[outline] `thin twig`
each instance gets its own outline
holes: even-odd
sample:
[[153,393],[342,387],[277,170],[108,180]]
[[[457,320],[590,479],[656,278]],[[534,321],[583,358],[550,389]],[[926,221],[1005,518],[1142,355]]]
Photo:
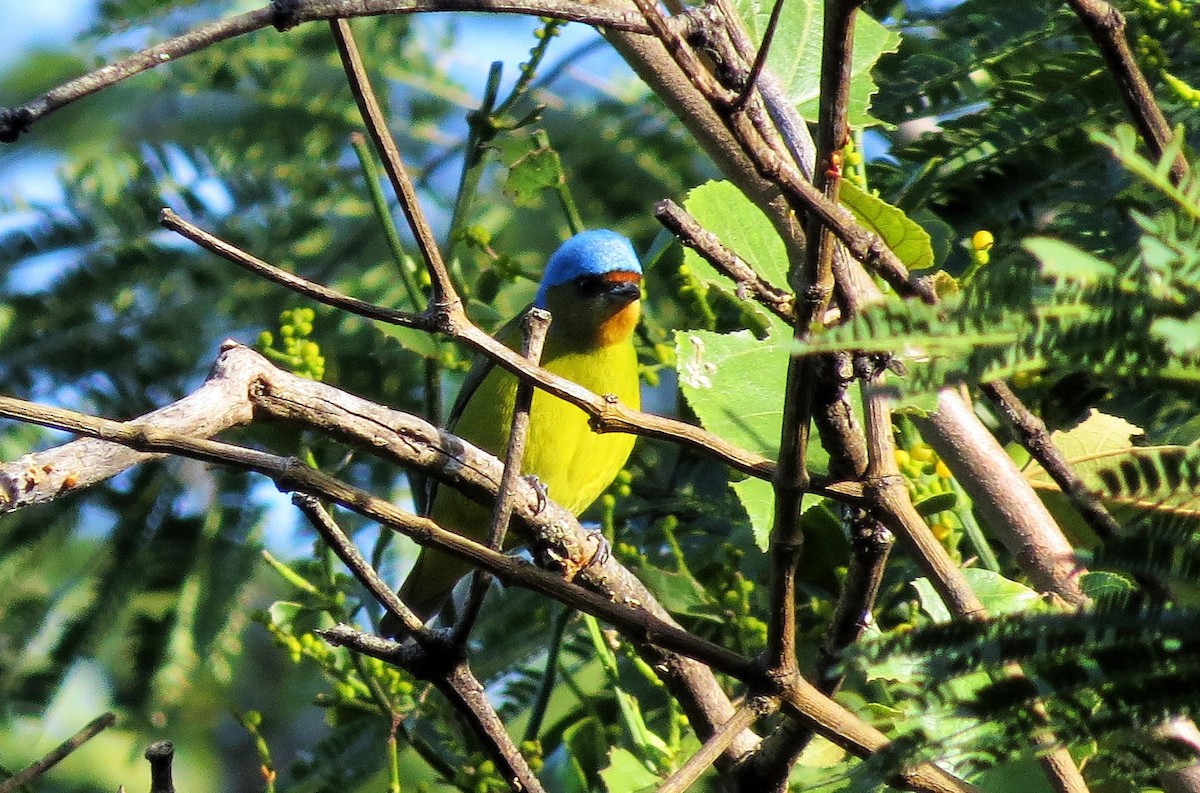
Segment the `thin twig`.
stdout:
[[[1151,151],[1155,160],[1161,159],[1168,148],[1172,138],[1171,127],[1155,99],[1153,91],[1141,70],[1125,36],[1125,19],[1117,8],[1105,0],[1066,0],[1068,4],[1080,19],[1098,48],[1116,80],[1120,92],[1141,136]],[[1179,185],[1188,172],[1189,167],[1183,152],[1179,151],[1172,162],[1169,175],[1173,184]]]
[[[801,503],[808,486],[806,463],[811,422],[817,405],[817,360],[792,356],[788,362],[778,468],[775,479],[775,516],[770,545],[771,565],[770,615],[767,657],[774,668],[787,669],[795,665],[795,577],[804,541],[800,521]],[[844,125],[848,81],[842,60],[849,58],[846,49],[853,28],[848,21],[839,22],[842,3],[826,2],[822,71],[821,122],[817,138],[817,169],[812,187],[836,202],[838,181],[818,166],[829,154],[830,127]],[[809,215],[807,233],[809,245],[805,262],[793,262],[790,280],[796,287],[799,300],[792,329],[794,342],[803,343],[824,314],[833,291],[832,254],[833,236],[829,227],[814,214]],[[840,48],[833,43],[844,38]]]
[[[894,539],[890,532],[863,512],[853,522],[851,527],[852,551],[849,566],[833,616],[823,636],[814,675],[818,688],[826,695],[835,695],[845,677],[832,674],[841,652],[859,638],[871,622],[871,614]],[[760,751],[740,769],[739,781],[744,789],[769,791],[786,787],[786,775],[815,735],[811,727],[797,720],[786,720],[763,740]]]
[[[521,379],[517,385],[508,441],[505,456],[505,465],[491,522],[488,546],[497,551],[503,549],[511,517],[513,496],[522,469],[530,421],[530,413],[534,391],[532,384]],[[531,365],[537,366],[540,362],[543,347],[551,319],[549,313],[541,309],[531,308],[522,319],[523,353]],[[455,640],[461,645],[467,641],[478,616],[491,579],[486,573],[477,568],[473,573],[469,592],[462,616],[455,628]]]
[[481,717],[471,720],[470,725],[479,739],[492,749],[492,753],[498,762],[497,771],[508,784],[513,791],[544,793],[544,789],[511,737],[506,726],[489,702],[486,690],[469,668],[465,661],[461,661],[433,682],[459,711],[467,710]]
[[433,323],[427,313],[416,313],[392,309],[356,299],[293,274],[269,264],[185,220],[169,208],[164,208],[160,214],[160,224],[216,255],[240,266],[250,272],[324,304],[367,318],[399,326],[431,331]]
[[929,579],[951,613],[962,619],[982,619],[986,617],[986,610],[967,582],[962,571],[949,556],[924,519],[916,510],[896,460],[891,418],[890,400],[879,375],[864,386],[864,416],[868,449],[867,488],[872,500],[886,508],[876,515],[896,536]]
[[895,537],[883,525],[861,512],[851,523],[850,530],[852,549],[849,565],[833,615],[821,641],[816,678],[818,686],[825,694],[833,696],[839,689],[845,677],[831,675],[843,651],[859,639],[872,622],[872,613]]
[[697,220],[672,200],[664,199],[655,205],[655,217],[678,238],[681,244],[696,251],[717,270],[734,282],[739,296],[746,293],[784,321],[790,323],[795,320],[794,297],[786,291],[766,281],[750,265],[724,246],[716,235],[701,226]]
[[0,782],[0,793],[12,793],[24,787],[67,757],[85,743],[116,722],[115,714],[107,712],[91,721],[76,733],[44,756],[19,772]]
[[779,706],[779,702],[756,697],[746,704],[742,705],[730,720],[708,739],[700,749],[695,753],[676,771],[656,788],[656,793],[686,793],[696,781],[715,761],[725,750],[736,735],[749,728],[759,719],[775,711]]
[[[0,110],[0,142],[12,142],[35,123],[58,109],[150,69],[161,66],[220,42],[275,25],[278,12],[269,4],[262,8],[235,16],[203,24],[189,31],[66,82],[21,105]],[[297,24],[334,18],[427,12],[488,12],[521,14],[579,22],[607,29],[646,34],[647,28],[636,9],[619,2],[573,2],[569,0],[297,0],[292,20]]]
[[422,644],[428,643],[429,633],[418,616],[401,601],[391,586],[382,580],[377,572],[363,556],[350,538],[344,533],[318,499],[310,495],[298,493],[291,499],[327,544],[342,561],[355,577],[387,611],[404,626],[408,634]]
[[767,26],[754,59],[752,66],[746,80],[746,84],[731,106],[731,111],[737,112],[746,106],[747,101],[757,88],[759,79],[763,72],[774,36],[778,26],[785,0],[774,0]]
[[430,226],[420,206],[415,187],[405,167],[394,138],[387,129],[386,120],[370,82],[347,19],[330,20],[330,25],[348,82],[373,143],[382,160],[430,274],[433,287],[433,302],[447,305],[458,304],[459,300]]
[[[1087,525],[1101,540],[1108,541],[1117,538],[1121,530],[1116,520],[1104,506],[1099,496],[1089,489],[1054,443],[1050,433],[1044,422],[1030,411],[1003,381],[992,381],[981,386],[981,391],[999,411],[1016,433],[1018,441],[1050,476]],[[1134,576],[1141,585],[1160,599],[1169,600],[1173,596],[1162,580],[1140,573]]]

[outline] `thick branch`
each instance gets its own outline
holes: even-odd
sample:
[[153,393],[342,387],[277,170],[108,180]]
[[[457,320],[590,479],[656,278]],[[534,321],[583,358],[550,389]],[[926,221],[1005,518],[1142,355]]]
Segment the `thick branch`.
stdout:
[[[0,514],[51,501],[105,480],[133,466],[162,456],[91,438],[84,438],[45,450],[27,454],[11,462],[0,463]],[[228,345],[213,367],[207,380],[198,390],[176,402],[131,421],[131,425],[152,425],[161,429],[201,437],[212,436],[230,428],[250,423],[253,417],[253,408],[247,397],[251,384],[269,364],[261,356],[230,354]]]
[[980,514],[1014,556],[1018,564],[1039,590],[1054,593],[1067,603],[1081,605],[1086,599],[1079,585],[1079,570],[1073,549],[1041,501],[1000,445],[974,414],[970,406],[954,391],[947,389],[939,394],[938,409],[919,421],[924,438],[955,473],[958,480],[971,497]]

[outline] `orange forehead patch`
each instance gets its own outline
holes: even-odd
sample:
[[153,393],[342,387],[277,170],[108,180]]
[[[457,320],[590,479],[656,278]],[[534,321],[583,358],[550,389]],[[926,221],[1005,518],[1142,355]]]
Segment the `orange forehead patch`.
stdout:
[[625,271],[612,271],[602,275],[601,278],[608,283],[640,283],[641,277],[640,273]]

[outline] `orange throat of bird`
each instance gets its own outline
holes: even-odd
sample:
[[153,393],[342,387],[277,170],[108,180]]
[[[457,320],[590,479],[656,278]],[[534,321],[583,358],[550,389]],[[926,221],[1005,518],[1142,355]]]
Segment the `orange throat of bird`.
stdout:
[[635,300],[612,315],[599,326],[596,339],[599,346],[603,347],[624,342],[629,339],[640,318],[640,302]]

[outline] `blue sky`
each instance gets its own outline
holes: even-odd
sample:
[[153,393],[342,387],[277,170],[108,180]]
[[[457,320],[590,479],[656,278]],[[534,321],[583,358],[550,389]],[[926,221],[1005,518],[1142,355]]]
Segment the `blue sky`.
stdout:
[[0,66],[6,65],[19,57],[24,50],[31,46],[68,40],[87,26],[93,15],[96,0],[44,0],[40,3],[27,0],[0,0],[0,18],[7,21],[0,28]]

